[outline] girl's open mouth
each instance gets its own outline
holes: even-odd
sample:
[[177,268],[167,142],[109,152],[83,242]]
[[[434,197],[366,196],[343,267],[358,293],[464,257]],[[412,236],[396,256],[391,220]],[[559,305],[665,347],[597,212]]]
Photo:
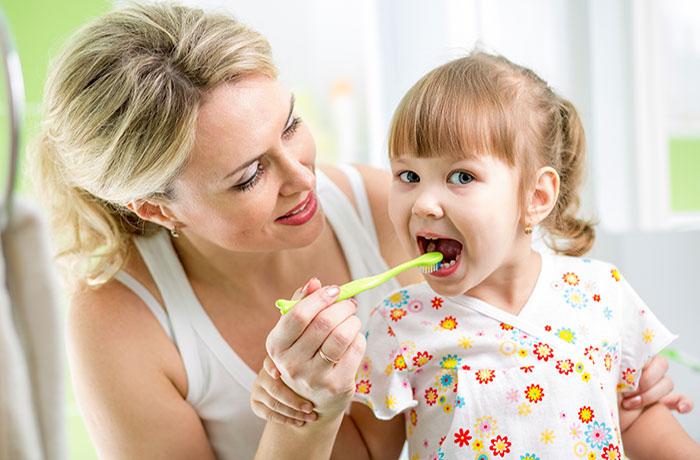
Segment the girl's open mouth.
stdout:
[[439,252],[443,254],[443,261],[441,262],[440,269],[429,274],[440,277],[448,276],[454,272],[459,264],[463,247],[462,243],[454,239],[425,236],[417,236],[417,243],[421,253],[422,254],[429,252]]

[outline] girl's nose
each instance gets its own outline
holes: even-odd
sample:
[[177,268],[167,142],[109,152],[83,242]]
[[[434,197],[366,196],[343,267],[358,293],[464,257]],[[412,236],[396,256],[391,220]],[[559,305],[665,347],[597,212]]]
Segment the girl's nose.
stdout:
[[290,196],[300,192],[307,191],[314,187],[315,181],[315,176],[311,169],[311,166],[306,164],[290,155],[283,155],[280,160],[281,178],[282,182],[279,193],[284,196]]
[[426,190],[420,192],[414,202],[411,210],[412,214],[419,217],[440,218],[444,217],[444,210],[440,202],[438,195],[427,188]]

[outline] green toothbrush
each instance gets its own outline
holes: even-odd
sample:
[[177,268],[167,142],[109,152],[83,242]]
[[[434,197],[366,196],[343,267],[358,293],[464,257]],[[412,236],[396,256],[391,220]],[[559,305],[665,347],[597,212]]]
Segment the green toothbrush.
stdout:
[[[378,286],[403,271],[415,267],[421,267],[422,273],[429,273],[438,270],[444,256],[439,252],[429,252],[409,261],[399,265],[383,273],[376,275],[355,280],[340,286],[340,293],[336,302],[352,297],[357,294]],[[280,310],[282,314],[286,314],[298,300],[292,300],[278,299],[275,303]]]

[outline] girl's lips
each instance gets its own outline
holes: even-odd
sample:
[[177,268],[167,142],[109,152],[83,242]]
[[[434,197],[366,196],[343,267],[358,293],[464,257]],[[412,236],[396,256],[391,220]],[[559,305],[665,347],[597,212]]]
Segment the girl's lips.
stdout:
[[445,277],[449,276],[455,272],[461,263],[462,257],[460,257],[449,267],[440,266],[442,267],[438,270],[427,274],[429,276],[441,277]]
[[460,241],[430,232],[422,232],[416,235],[416,239],[420,254],[434,251],[442,253],[444,257],[439,270],[430,273],[430,275],[438,277],[445,277],[450,275],[456,271],[461,261],[460,260],[464,250],[464,246]]
[[315,214],[318,208],[318,203],[314,192],[313,190],[309,192],[306,200],[291,210],[284,216],[277,218],[276,222],[286,225],[301,225],[309,221]]

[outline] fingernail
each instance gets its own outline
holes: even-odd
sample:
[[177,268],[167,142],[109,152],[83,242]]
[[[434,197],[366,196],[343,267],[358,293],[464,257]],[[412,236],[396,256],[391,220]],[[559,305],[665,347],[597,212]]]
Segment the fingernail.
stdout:
[[356,300],[354,298],[350,298],[350,299],[354,305],[356,309],[358,308],[358,304]]
[[301,295],[304,296],[306,295],[308,288],[309,284],[311,283],[314,278],[312,276],[312,278],[307,281],[307,282],[303,287],[301,291]]
[[301,410],[306,413],[310,413],[313,409],[313,408],[310,404],[306,403],[301,406]]
[[624,400],[623,402],[623,406],[629,409],[629,408],[633,408],[639,406],[641,403],[641,396],[636,396],[629,399]]
[[316,417],[314,413],[310,413],[312,414],[306,414],[304,417],[305,420],[308,421],[314,421]]
[[294,424],[297,426],[302,426],[304,423],[304,421],[298,420],[294,420]]
[[331,286],[326,287],[326,291],[327,295],[334,298],[338,296],[339,292],[339,287],[335,285],[331,285]]
[[689,408],[689,406],[687,403],[683,402],[678,404],[678,411],[681,413],[687,412]]

